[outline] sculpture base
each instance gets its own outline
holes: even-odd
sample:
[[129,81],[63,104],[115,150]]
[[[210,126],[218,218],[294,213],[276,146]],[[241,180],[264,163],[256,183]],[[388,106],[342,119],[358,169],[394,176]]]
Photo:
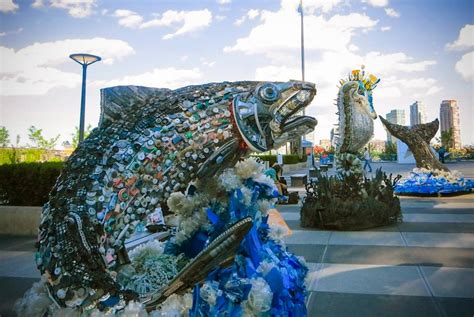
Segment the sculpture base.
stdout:
[[395,188],[395,193],[399,195],[426,196],[457,195],[470,193],[474,187],[474,180],[465,179],[461,173],[455,171],[449,172],[438,170],[431,170],[415,168],[408,179],[398,183]]

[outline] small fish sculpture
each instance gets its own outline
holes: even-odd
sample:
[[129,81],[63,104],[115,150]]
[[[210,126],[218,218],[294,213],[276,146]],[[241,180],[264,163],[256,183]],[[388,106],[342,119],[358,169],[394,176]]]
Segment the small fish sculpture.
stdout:
[[84,310],[108,307],[137,298],[136,294],[121,287],[116,281],[117,268],[125,261],[121,256],[125,240],[135,232],[143,229],[148,215],[156,211],[174,191],[184,191],[192,181],[212,177],[252,152],[268,151],[313,130],[318,121],[311,117],[298,115],[312,100],[316,93],[315,84],[300,81],[278,82],[257,82],[245,81],[216,83],[181,88],[176,90],[128,86],[106,88],[101,91],[101,113],[99,125],[70,157],[50,194],[49,202],[44,206],[39,229],[38,251],[36,255],[37,265],[43,276],[51,299],[59,306]]

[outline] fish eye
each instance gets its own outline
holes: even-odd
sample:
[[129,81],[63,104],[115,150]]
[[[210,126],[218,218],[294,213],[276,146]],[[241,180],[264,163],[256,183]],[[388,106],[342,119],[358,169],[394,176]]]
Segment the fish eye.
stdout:
[[265,102],[272,102],[276,101],[279,97],[279,92],[276,86],[272,84],[263,84],[258,90],[258,94],[261,99]]

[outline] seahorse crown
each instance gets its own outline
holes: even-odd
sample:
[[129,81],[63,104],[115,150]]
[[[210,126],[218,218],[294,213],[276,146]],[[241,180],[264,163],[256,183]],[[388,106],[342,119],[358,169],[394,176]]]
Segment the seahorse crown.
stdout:
[[358,69],[352,70],[350,74],[348,75],[348,79],[341,79],[340,81],[341,87],[345,83],[349,81],[358,81],[367,91],[371,91],[376,88],[377,85],[380,81],[381,80],[374,75],[369,73],[366,77],[365,69],[364,71],[365,67],[363,64],[360,69]]

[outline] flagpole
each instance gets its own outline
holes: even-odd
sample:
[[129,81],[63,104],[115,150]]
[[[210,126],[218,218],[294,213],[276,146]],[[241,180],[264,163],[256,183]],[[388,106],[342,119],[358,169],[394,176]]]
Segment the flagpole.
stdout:
[[[301,29],[301,64],[302,80],[304,83],[305,79],[305,67],[304,48],[304,23],[303,4],[303,0],[300,0],[299,9],[301,19],[299,20],[301,21],[300,25]],[[305,135],[302,136],[302,141],[306,140],[305,139]],[[303,107],[303,111],[302,112],[304,116],[305,114],[305,110]]]
[[303,7],[302,0],[300,0],[300,7],[301,25],[301,63],[302,79],[303,83],[305,80],[305,68],[304,49],[304,34]]

